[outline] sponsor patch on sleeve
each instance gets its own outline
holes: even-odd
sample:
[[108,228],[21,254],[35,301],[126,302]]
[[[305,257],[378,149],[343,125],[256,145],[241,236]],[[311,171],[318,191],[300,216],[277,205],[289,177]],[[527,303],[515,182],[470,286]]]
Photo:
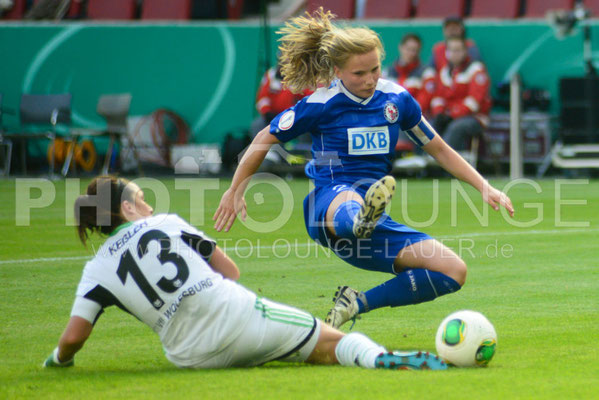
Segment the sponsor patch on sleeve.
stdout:
[[292,110],[290,110],[286,112],[280,117],[278,124],[278,128],[283,131],[289,130],[293,125],[295,117],[295,112]]

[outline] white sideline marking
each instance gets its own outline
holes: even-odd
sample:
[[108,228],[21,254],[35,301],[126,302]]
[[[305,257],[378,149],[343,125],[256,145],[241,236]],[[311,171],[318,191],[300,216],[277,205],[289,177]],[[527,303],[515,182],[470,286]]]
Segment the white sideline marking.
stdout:
[[4,264],[23,263],[45,262],[58,261],[81,260],[87,259],[91,259],[91,256],[70,256],[68,257],[51,257],[47,258],[25,259],[1,260],[0,261],[0,265]]
[[[519,231],[511,232],[475,232],[467,234],[446,236],[446,235],[433,236],[437,239],[454,239],[478,237],[484,237],[528,235],[537,235],[563,233],[581,233],[598,232],[599,228],[587,228],[583,229],[564,229],[542,230]],[[0,260],[0,265],[9,264],[44,262],[61,261],[84,260],[91,259],[91,256],[72,256],[68,257],[52,257],[46,258],[24,259]],[[247,246],[242,246],[234,248],[234,250],[268,249],[287,248],[299,248],[317,246],[313,241],[308,243],[291,243],[283,245],[269,246],[257,246],[253,247]],[[225,249],[231,251],[231,247],[225,246]]]

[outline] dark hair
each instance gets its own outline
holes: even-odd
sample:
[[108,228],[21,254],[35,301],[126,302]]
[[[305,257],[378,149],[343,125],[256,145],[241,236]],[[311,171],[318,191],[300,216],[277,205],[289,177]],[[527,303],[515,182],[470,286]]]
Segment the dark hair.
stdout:
[[121,204],[124,200],[133,202],[135,194],[129,184],[131,182],[126,179],[109,175],[105,175],[94,178],[87,187],[86,194],[80,195],[76,200],[74,206],[75,219],[77,224],[76,228],[81,242],[85,245],[89,236],[95,232],[105,235],[109,234],[117,227],[126,221],[121,212]]
[[443,27],[445,27],[450,24],[458,24],[464,27],[464,23],[462,18],[458,16],[450,16],[446,18],[445,18],[443,23]]
[[443,29],[445,29],[448,25],[453,24],[459,25],[461,27],[462,31],[461,37],[466,38],[466,28],[464,24],[463,20],[461,17],[453,16],[445,19],[443,23]]
[[402,38],[400,42],[400,45],[404,45],[407,41],[412,40],[417,41],[420,46],[422,45],[422,41],[420,37],[420,36],[415,33],[406,33]]

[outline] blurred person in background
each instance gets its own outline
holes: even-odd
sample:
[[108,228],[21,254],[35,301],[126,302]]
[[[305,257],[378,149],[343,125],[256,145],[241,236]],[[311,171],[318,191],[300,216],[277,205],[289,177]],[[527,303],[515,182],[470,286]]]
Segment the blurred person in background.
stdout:
[[431,107],[433,118],[433,125],[447,143],[457,151],[465,150],[472,137],[482,135],[483,129],[488,125],[491,106],[490,87],[490,80],[485,65],[480,61],[472,60],[469,55],[466,38],[457,36],[447,39],[447,64],[437,73],[435,94],[431,102]]
[[[293,106],[304,97],[314,92],[310,89],[306,89],[299,93],[294,93],[282,83],[281,67],[278,62],[275,67],[269,68],[262,78],[256,97],[256,109],[259,114],[253,121],[250,128],[250,134],[252,138],[266,125],[269,125],[273,118],[283,111]],[[277,145],[266,155],[266,163],[264,169],[269,170],[278,164],[286,162],[285,159],[287,152],[282,146]],[[309,139],[302,138],[298,140],[309,144]]]
[[429,65],[438,72],[447,64],[447,56],[446,51],[448,38],[453,37],[460,37],[464,39],[466,44],[469,58],[473,61],[477,61],[481,60],[480,52],[477,46],[473,40],[466,37],[466,29],[461,17],[453,16],[445,19],[443,25],[443,32],[444,40],[437,43],[433,46],[432,55]]
[[422,64],[420,57],[422,42],[420,37],[414,33],[407,33],[402,38],[398,46],[399,56],[390,67],[387,68],[384,74],[385,78],[394,81],[405,88],[416,100],[420,104],[423,114],[427,115],[429,110],[430,101],[434,93],[435,70]]
[[300,100],[307,95],[311,94],[312,90],[307,89],[299,93],[294,93],[282,84],[281,66],[278,64],[274,67],[269,68],[262,78],[256,97],[256,109],[260,115],[252,123],[251,133],[253,137],[266,125],[270,124],[272,119],[281,112],[293,106]]

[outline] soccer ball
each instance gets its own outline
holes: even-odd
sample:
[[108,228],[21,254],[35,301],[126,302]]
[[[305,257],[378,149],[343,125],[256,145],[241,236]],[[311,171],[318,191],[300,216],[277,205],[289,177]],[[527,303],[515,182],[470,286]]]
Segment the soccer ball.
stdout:
[[444,319],[437,330],[436,339],[436,347],[438,355],[448,363],[461,367],[486,366],[492,359],[496,351],[497,337],[494,327],[485,316],[478,312],[467,310],[462,310],[451,314]]

